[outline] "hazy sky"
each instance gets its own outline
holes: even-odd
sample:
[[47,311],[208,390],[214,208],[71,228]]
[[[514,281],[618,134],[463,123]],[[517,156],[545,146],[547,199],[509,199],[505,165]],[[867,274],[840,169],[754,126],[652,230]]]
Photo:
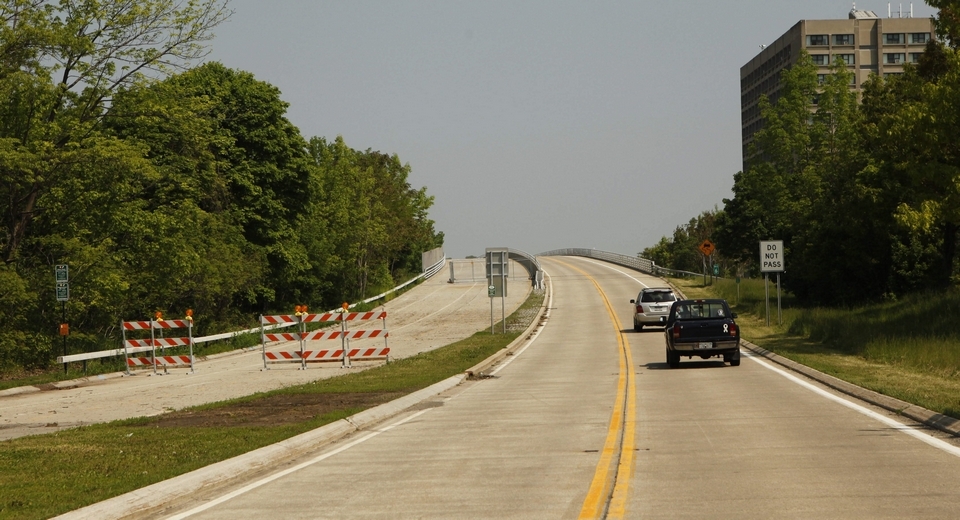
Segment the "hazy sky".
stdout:
[[[429,214],[446,236],[445,253],[455,258],[483,254],[484,248],[505,246],[537,254],[554,248],[587,247],[634,255],[703,211],[722,206],[741,164],[739,68],[801,19],[846,18],[852,3],[830,0],[659,1],[393,1],[231,0],[235,15],[217,30],[209,59],[249,72],[280,89],[289,106],[288,117],[305,136],[342,137],[351,148],[394,153],[411,166],[410,184],[423,187],[437,199]],[[887,2],[861,1],[856,6],[886,16]],[[915,17],[930,17],[935,11],[924,3],[914,3]]]

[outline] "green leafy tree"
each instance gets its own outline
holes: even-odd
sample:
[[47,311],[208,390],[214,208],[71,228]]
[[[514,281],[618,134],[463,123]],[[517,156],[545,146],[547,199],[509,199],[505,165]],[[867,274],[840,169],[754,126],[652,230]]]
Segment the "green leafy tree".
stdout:
[[960,146],[956,138],[960,129],[960,53],[935,42],[930,45],[917,67],[910,67],[904,76],[886,87],[875,87],[867,92],[865,110],[869,111],[879,155],[883,160],[883,169],[889,178],[896,180],[893,214],[897,232],[893,248],[895,259],[895,279],[899,276],[899,286],[907,290],[925,287],[944,287],[951,284],[951,278],[956,271],[957,246],[960,229]]
[[85,146],[101,142],[88,140],[101,131],[103,119],[110,111],[112,98],[119,90],[133,85],[150,75],[162,75],[205,54],[204,42],[212,37],[211,30],[230,15],[223,0],[188,1],[166,0],[80,0],[52,2],[36,0],[5,0],[0,3],[0,18],[5,22],[0,32],[0,93],[7,102],[3,110],[0,127],[0,146],[6,159],[0,168],[0,195],[4,233],[0,238],[0,253],[6,263],[14,262],[31,222],[41,209],[37,206],[40,196],[60,182],[69,162],[66,156]]
[[938,13],[935,19],[937,29],[937,33],[941,40],[946,42],[956,50],[960,45],[960,1],[954,0],[926,0],[927,4],[938,9]]

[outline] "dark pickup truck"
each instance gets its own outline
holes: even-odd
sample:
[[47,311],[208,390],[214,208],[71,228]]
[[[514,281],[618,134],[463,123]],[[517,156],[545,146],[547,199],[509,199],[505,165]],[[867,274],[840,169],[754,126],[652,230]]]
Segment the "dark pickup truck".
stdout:
[[672,368],[678,367],[681,356],[706,358],[720,356],[732,366],[740,366],[740,338],[739,329],[735,321],[736,314],[731,312],[726,301],[721,299],[699,299],[697,300],[681,300],[674,302],[665,323],[666,356],[668,365]]

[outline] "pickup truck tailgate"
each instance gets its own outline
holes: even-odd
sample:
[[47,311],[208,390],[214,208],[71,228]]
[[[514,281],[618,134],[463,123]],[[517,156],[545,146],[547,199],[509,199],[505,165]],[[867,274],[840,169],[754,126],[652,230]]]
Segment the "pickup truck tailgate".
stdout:
[[691,341],[701,339],[718,339],[726,337],[730,338],[731,321],[727,319],[708,319],[704,320],[697,320],[685,322],[679,322],[680,330],[679,341]]

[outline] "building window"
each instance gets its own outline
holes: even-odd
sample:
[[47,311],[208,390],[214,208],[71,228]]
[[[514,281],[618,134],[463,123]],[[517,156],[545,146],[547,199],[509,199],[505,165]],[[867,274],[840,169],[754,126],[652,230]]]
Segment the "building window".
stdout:
[[[824,85],[827,80],[827,74],[817,74],[818,85]],[[849,85],[855,85],[856,79],[855,75],[851,74],[849,80]]]
[[885,53],[883,63],[890,65],[896,64],[900,64],[904,63],[906,59],[906,55],[903,53]]
[[828,45],[828,35],[807,35],[806,42],[808,46],[824,46]]
[[909,62],[912,63],[918,63],[923,53],[909,53]]
[[854,45],[854,34],[835,34],[834,37],[834,45]]
[[901,44],[905,43],[905,39],[903,33],[889,33],[884,35],[884,43],[888,45],[893,44]]
[[930,38],[930,33],[910,33],[910,43],[915,44],[925,44],[929,42]]
[[903,73],[899,72],[893,72],[889,73],[885,73],[883,74],[884,78],[895,78],[903,75]]
[[814,64],[821,66],[829,65],[829,59],[828,55],[824,54],[812,54],[811,57]]
[[842,60],[846,65],[855,65],[855,54],[834,54],[834,62],[838,59]]

